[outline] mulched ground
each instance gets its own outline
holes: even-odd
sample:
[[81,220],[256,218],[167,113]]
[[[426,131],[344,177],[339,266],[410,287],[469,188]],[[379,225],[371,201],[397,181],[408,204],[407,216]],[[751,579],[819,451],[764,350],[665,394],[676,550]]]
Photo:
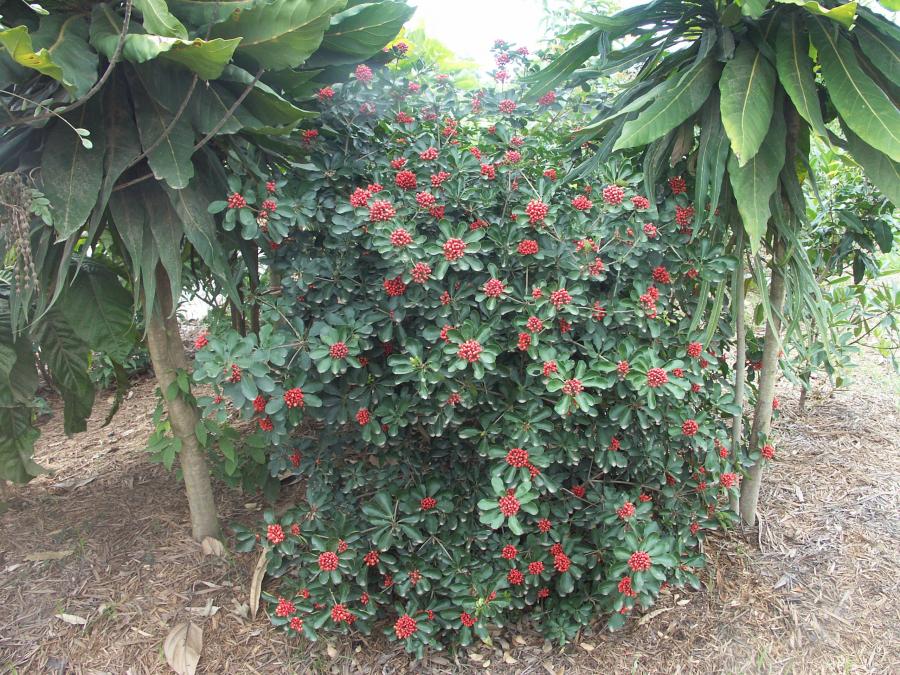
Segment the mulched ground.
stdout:
[[[833,391],[820,382],[804,416],[797,415],[796,393],[783,384],[779,392],[783,412],[777,428],[778,458],[768,471],[761,500],[761,528],[712,536],[706,545],[710,563],[701,592],[669,591],[647,615],[635,618],[626,630],[612,635],[597,627],[563,649],[549,645],[526,625],[499,633],[493,648],[482,646],[412,664],[402,650],[380,637],[323,644],[291,643],[270,628],[262,613],[251,621],[246,606],[254,555],[205,556],[189,536],[187,506],[181,487],[166,470],[149,463],[142,449],[150,430],[155,399],[153,381],[140,382],[109,427],[99,428],[111,401],[99,400],[88,432],[70,439],[63,436],[60,413],[45,423],[36,458],[51,471],[24,487],[8,487],[6,511],[0,515],[0,673],[169,673],[160,644],[172,626],[189,618],[204,629],[200,673],[364,672],[369,673],[563,673],[570,672],[647,673],[900,673],[900,605],[895,601],[900,582],[900,416],[897,403],[900,381],[887,374],[889,365],[869,360],[848,389]],[[262,504],[221,486],[217,494],[223,521],[256,522]],[[84,625],[67,623],[58,614],[74,615]]]

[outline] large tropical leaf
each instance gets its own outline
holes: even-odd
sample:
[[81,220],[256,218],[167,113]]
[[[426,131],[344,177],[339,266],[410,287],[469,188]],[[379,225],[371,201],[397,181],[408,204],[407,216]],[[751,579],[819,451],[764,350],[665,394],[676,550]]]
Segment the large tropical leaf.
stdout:
[[812,60],[809,56],[809,42],[804,28],[797,16],[793,15],[779,26],[776,41],[776,66],[781,83],[800,115],[807,121],[814,132],[824,139],[828,139],[828,135],[822,115],[816,86]]
[[34,445],[40,433],[32,424],[32,409],[23,406],[0,407],[0,478],[17,483],[26,483],[43,471],[33,460]]
[[94,350],[106,353],[112,360],[120,362],[125,360],[133,346],[136,338],[134,328],[131,294],[120,284],[112,272],[102,267],[91,267],[80,272],[62,294],[59,306],[62,314],[80,339]]
[[625,124],[621,135],[616,142],[614,150],[641,146],[660,137],[683,122],[691,115],[696,112],[707,99],[720,74],[720,65],[710,57],[691,67],[680,76],[671,88],[664,93],[634,119]]
[[[129,32],[125,40],[121,56],[132,63],[143,63],[160,57],[168,61],[177,63],[191,70],[203,79],[217,79],[226,64],[230,62],[233,54],[240,41],[239,37],[228,40],[218,39],[206,40],[202,39],[186,40],[170,37]],[[90,43],[100,52],[109,58],[115,52],[122,26],[122,20],[115,11],[105,3],[101,3],[93,9],[90,33]]]
[[823,76],[831,99],[843,120],[866,143],[886,154],[894,161],[900,161],[900,112],[884,92],[861,68],[852,45],[847,39],[831,30],[824,19],[814,18],[809,21],[814,44],[817,48]]
[[46,49],[47,53],[54,63],[58,65],[62,72],[62,82],[69,92],[76,98],[86,93],[97,80],[99,57],[88,43],[88,24],[84,17],[77,15],[65,17],[52,14],[42,17],[39,28],[32,37],[36,48]]
[[269,3],[260,3],[249,9],[234,14],[226,21],[216,24],[211,31],[214,38],[243,38],[237,52],[252,58],[262,67],[269,69],[280,69],[297,67],[309,58],[319,47],[331,20],[331,16],[345,5],[346,0],[275,0]]
[[527,77],[526,80],[531,86],[528,93],[528,97],[538,97],[552,90],[567,80],[573,71],[598,52],[598,37],[602,31],[596,30],[590,33],[574,46],[565,50],[548,65],[536,73]]
[[848,148],[854,159],[863,169],[869,178],[895,206],[900,205],[900,165],[865,143],[844,124],[843,130],[848,143]]
[[134,6],[142,15],[144,28],[150,33],[163,36],[184,39],[188,39],[188,32],[184,25],[169,11],[166,0],[134,0]]
[[777,111],[773,116],[768,132],[760,149],[752,159],[742,166],[732,152],[728,162],[731,185],[740,214],[751,245],[751,250],[755,253],[767,228],[771,213],[770,200],[777,187],[779,176],[785,160],[785,124],[781,112]]
[[253,130],[262,133],[287,133],[302,120],[317,116],[316,112],[304,110],[295,106],[266,85],[258,81],[253,83],[253,77],[249,72],[234,66],[229,66],[224,71],[220,81],[237,97],[249,86],[254,85],[242,104],[243,109],[263,125]]
[[755,156],[767,133],[772,116],[775,79],[775,71],[764,54],[749,41],[744,39],[737,48],[732,59],[725,66],[719,83],[720,95],[720,108],[722,124],[731,142],[732,151],[742,166]]
[[404,2],[394,1],[382,1],[359,4],[333,16],[330,27],[325,34],[320,48],[309,61],[309,65],[315,66],[338,65],[346,63],[353,63],[369,58],[377,53],[397,35],[404,24],[415,10]]
[[95,391],[89,375],[89,348],[78,336],[58,306],[49,310],[38,323],[35,332],[35,338],[40,346],[40,359],[49,371],[56,387],[61,393],[64,403],[64,430],[67,435],[86,430],[86,420],[90,415],[93,404]]
[[35,51],[27,26],[21,25],[10,29],[0,30],[0,43],[7,51],[12,60],[22,66],[33,69],[58,81],[63,81],[62,68],[54,61],[46,48]]
[[196,25],[201,25],[218,23],[227,20],[234,12],[246,10],[256,4],[259,0],[167,0],[168,7],[172,13],[183,20]]
[[724,175],[729,153],[730,143],[721,123],[718,95],[714,93],[705,105],[700,118],[700,140],[697,153],[695,189],[695,204],[709,204],[708,209],[705,213],[707,218],[711,217],[717,209]]
[[90,104],[83,106],[66,118],[76,128],[91,128],[92,148],[83,147],[82,139],[69,125],[60,120],[54,121],[46,138],[41,158],[41,171],[44,193],[53,208],[53,224],[61,238],[67,238],[84,225],[97,199],[103,175],[103,162],[105,145],[101,122],[96,116],[100,114],[100,107],[92,100]]
[[826,8],[819,3],[812,0],[777,0],[777,2],[784,4],[792,4],[802,7],[811,14],[827,18],[840,24],[846,28],[850,28],[853,24],[856,17],[857,7],[857,1],[850,2],[831,8]]
[[0,300],[0,407],[13,406],[20,404],[28,405],[32,403],[38,384],[37,370],[35,366],[34,350],[30,336],[25,331],[14,338],[8,301]]
[[187,186],[194,174],[194,169],[191,159],[193,152],[194,137],[189,118],[185,115],[175,121],[174,114],[165,108],[159,100],[148,93],[141,82],[135,79],[132,83],[131,90],[134,100],[137,126],[144,151],[153,147],[148,156],[148,162],[156,179],[163,180],[176,190]]
[[894,84],[900,83],[900,28],[889,22],[882,19],[870,21],[864,18],[857,26],[855,30],[859,47],[872,64],[876,67]]

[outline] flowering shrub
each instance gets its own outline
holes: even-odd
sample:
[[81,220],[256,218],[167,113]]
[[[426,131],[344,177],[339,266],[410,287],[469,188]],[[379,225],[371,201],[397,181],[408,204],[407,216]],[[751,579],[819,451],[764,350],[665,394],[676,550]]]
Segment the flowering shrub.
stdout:
[[[270,286],[258,294],[265,324],[259,336],[211,335],[197,355],[195,379],[212,384],[218,396],[204,400],[207,417],[224,421],[232,410],[257,423],[250,447],[272,476],[302,475],[306,499],[277,519],[270,511],[260,531],[238,530],[240,545],[267,547],[269,575],[278,578],[268,599],[272,624],[315,640],[319,633],[380,630],[413,652],[488,638],[488,630],[528,615],[553,639],[564,641],[600,614],[615,628],[624,624],[631,609],[651,607],[664,584],[697,586],[702,534],[730,518],[723,505],[737,485],[735,457],[721,452],[735,408],[724,353],[729,335],[700,321],[708,289],[724,279],[733,265],[701,231],[688,232],[675,216],[691,206],[680,171],[660,187],[653,205],[637,188],[640,177],[625,164],[570,182],[564,178],[581,156],[568,153],[568,133],[546,122],[564,106],[561,96],[544,97],[534,109],[513,88],[464,94],[425,71],[395,82],[384,70],[358,77],[322,101],[321,127],[304,171],[279,177],[268,228],[252,234],[269,256]],[[259,177],[236,166],[235,191],[253,193],[238,211],[260,202]],[[527,57],[501,46],[506,73]]]

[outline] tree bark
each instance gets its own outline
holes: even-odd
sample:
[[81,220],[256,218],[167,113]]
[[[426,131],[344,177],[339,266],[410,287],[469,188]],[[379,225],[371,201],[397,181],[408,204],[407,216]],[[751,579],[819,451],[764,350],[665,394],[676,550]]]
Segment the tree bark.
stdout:
[[[757,398],[749,441],[750,452],[758,449],[760,437],[770,433],[775,384],[779,374],[779,337],[781,326],[781,318],[785,295],[785,281],[780,267],[784,253],[784,244],[776,234],[772,263],[772,272],[769,287],[769,302],[772,314],[771,321],[767,323]],[[741,486],[740,497],[740,514],[743,522],[747,525],[755,524],[763,466],[762,461],[758,461],[750,469]]]
[[[738,413],[733,416],[732,423],[732,455],[735,459],[740,456],[741,442],[743,431],[743,411],[746,375],[746,330],[744,314],[745,310],[744,300],[745,290],[743,259],[743,252],[740,250],[738,276],[734,291],[735,315],[735,330],[736,348],[734,382],[735,402],[739,409]],[[730,507],[736,514],[739,509],[738,496],[732,493],[730,500]]]
[[[197,439],[195,429],[200,417],[196,404],[189,400],[179,391],[171,400],[166,400],[169,418],[173,434],[182,443],[179,455],[189,506],[193,538],[198,541],[207,536],[218,536],[219,528],[216,508],[206,456]],[[147,342],[154,371],[161,390],[165,396],[172,382],[176,380],[178,370],[188,370],[188,364],[181,338],[178,320],[173,307],[169,279],[163,267],[158,265],[156,274],[157,284],[157,304],[148,312],[147,333]]]

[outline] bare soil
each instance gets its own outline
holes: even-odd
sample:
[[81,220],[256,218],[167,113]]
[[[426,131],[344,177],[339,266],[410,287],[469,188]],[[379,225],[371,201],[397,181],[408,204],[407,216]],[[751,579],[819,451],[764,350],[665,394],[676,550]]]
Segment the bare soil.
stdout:
[[[895,673],[900,672],[900,468],[898,382],[885,363],[869,361],[848,388],[834,391],[819,381],[804,416],[797,413],[797,393],[784,383],[779,388],[781,415],[777,423],[777,457],[767,470],[761,501],[761,527],[713,535],[705,547],[711,561],[700,592],[667,591],[653,609],[613,635],[599,625],[565,648],[552,647],[526,625],[499,633],[493,647],[483,645],[455,654],[438,654],[415,664],[395,645],[380,637],[312,644],[288,640],[270,627],[263,613],[250,620],[246,606],[255,554],[205,556],[190,538],[187,505],[181,486],[171,473],[149,462],[143,447],[150,432],[155,401],[153,380],[139,381],[110,426],[100,428],[111,401],[99,399],[88,432],[69,439],[63,435],[59,401],[49,399],[54,414],[44,425],[36,459],[50,471],[26,486],[7,487],[6,510],[0,516],[0,673],[170,673],[160,646],[173,625],[190,619],[204,630],[199,673],[365,672],[460,673]],[[223,521],[252,523],[260,519],[261,499],[216,486]]]

